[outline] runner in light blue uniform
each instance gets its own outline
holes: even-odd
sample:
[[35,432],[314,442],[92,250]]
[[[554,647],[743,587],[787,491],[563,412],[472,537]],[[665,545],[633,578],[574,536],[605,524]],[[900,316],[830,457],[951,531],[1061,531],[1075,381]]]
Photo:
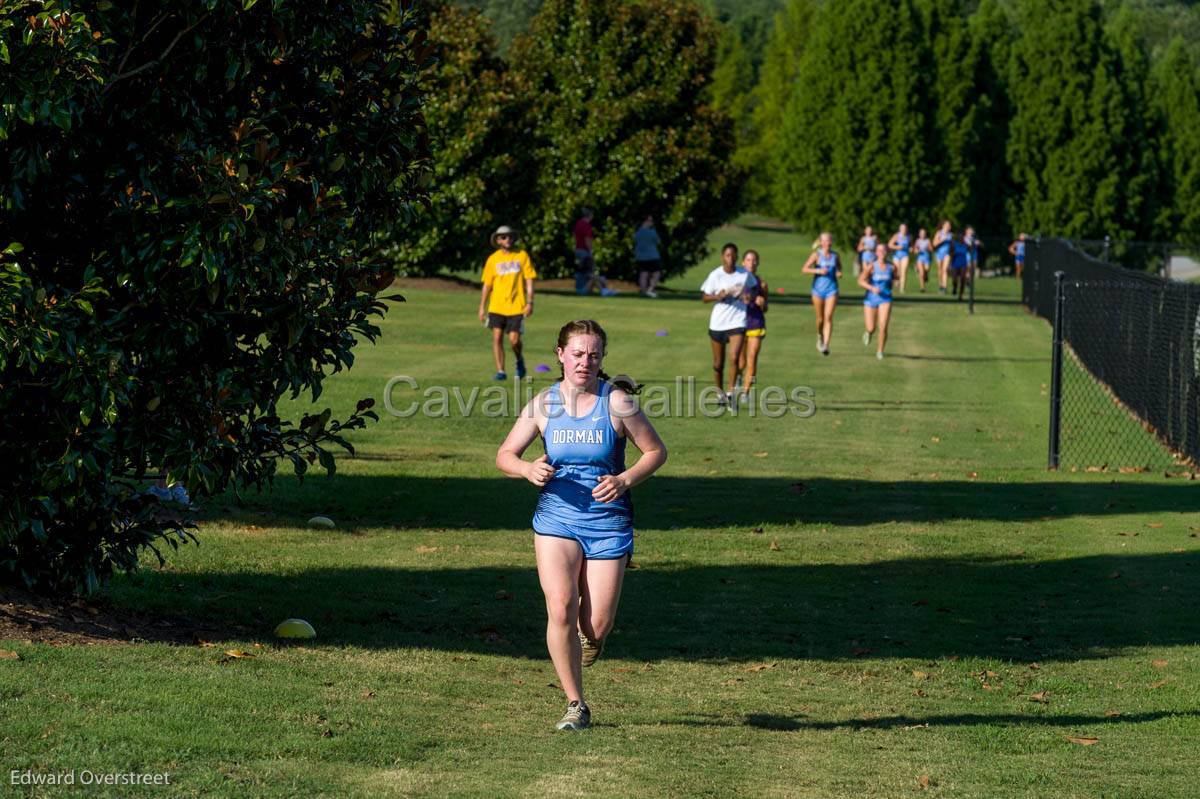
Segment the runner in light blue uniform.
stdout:
[[1026,242],[1027,238],[1026,234],[1022,232],[1018,236],[1009,246],[1008,251],[1014,256],[1015,270],[1016,277],[1019,279],[1022,275],[1026,254]]
[[[555,726],[560,730],[580,730],[589,727],[592,714],[583,695],[582,669],[598,659],[614,623],[625,571],[633,545],[631,489],[648,478],[667,460],[666,446],[628,393],[635,388],[620,377],[611,382],[601,369],[608,336],[595,320],[574,320],[560,328],[556,350],[563,378],[532,399],[522,410],[496,456],[496,466],[509,477],[525,479],[541,489],[533,522],[538,581],[545,597],[547,648],[568,703],[566,712]],[[522,456],[540,436],[546,454],[529,461]],[[635,464],[625,469],[626,441],[642,453]],[[491,501],[503,502],[499,493]]]
[[832,321],[838,298],[838,278],[841,272],[839,255],[832,249],[832,234],[823,231],[818,239],[818,249],[811,253],[801,271],[814,276],[811,296],[814,307],[817,337],[816,346],[818,351],[825,355],[829,355],[829,343],[832,332]]
[[935,258],[938,265],[939,293],[945,294],[950,266],[952,248],[954,243],[951,223],[944,219],[934,237],[933,243],[935,250]]
[[886,247],[882,244],[878,244],[875,259],[870,270],[866,270],[859,276],[858,283],[864,289],[865,295],[863,306],[865,328],[862,340],[864,346],[868,346],[874,333],[878,330],[879,334],[876,358],[882,360],[886,343],[892,303],[892,284],[895,278],[895,267],[886,262]]
[[910,250],[911,238],[908,232],[907,225],[902,223],[889,241],[888,247],[892,252],[892,262],[896,267],[899,279],[899,286],[901,293],[905,293],[906,278],[910,260]]
[[925,228],[920,228],[915,244],[917,253],[917,270],[920,286],[920,291],[924,293],[932,258],[932,245]]
[[866,226],[864,233],[858,244],[857,250],[860,256],[860,260],[863,270],[875,260],[875,249],[877,245],[877,239],[871,226]]

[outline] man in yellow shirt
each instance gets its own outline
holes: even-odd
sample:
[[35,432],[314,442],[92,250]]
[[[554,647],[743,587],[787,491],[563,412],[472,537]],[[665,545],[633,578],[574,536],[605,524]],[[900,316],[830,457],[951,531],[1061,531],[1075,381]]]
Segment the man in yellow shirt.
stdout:
[[493,380],[506,380],[503,338],[507,333],[516,361],[516,376],[524,379],[527,373],[522,353],[522,336],[524,318],[533,314],[533,281],[537,276],[530,259],[525,252],[514,247],[516,232],[508,226],[500,226],[491,237],[491,244],[498,249],[488,258],[483,271],[481,300],[478,313],[480,321],[491,329],[494,359],[497,370]]

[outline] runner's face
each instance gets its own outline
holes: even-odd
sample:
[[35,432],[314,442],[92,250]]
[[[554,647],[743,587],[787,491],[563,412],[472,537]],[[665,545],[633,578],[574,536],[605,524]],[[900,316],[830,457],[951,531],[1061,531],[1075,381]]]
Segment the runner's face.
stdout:
[[887,253],[887,249],[886,245],[879,244],[875,248],[875,255],[881,264],[886,257]]
[[743,265],[750,273],[755,273],[758,265],[758,257],[753,253],[747,253],[743,259]]
[[736,262],[737,254],[737,250],[733,248],[725,248],[722,253],[722,258],[724,266],[728,269],[731,269]]
[[564,378],[569,384],[578,388],[585,388],[597,379],[603,357],[603,344],[600,337],[586,334],[569,337],[566,348],[557,348],[558,358],[563,367]]
[[819,241],[819,245],[822,250],[827,251],[831,248],[832,242],[831,236],[827,235],[821,235]]

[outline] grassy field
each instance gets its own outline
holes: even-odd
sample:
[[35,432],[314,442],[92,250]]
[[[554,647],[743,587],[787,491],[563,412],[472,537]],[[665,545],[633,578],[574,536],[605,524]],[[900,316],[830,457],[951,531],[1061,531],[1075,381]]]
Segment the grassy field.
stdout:
[[[151,640],[62,647],[16,639],[0,643],[21,657],[0,664],[0,794],[62,795],[62,791],[10,785],[10,771],[170,772],[171,787],[86,789],[88,795],[257,796],[727,796],[1194,797],[1200,737],[1200,561],[1196,483],[1159,474],[1047,473],[1045,465],[1049,327],[1018,306],[1015,280],[981,280],[976,314],[935,295],[908,295],[897,301],[888,358],[879,363],[860,341],[863,311],[853,289],[838,312],[830,357],[816,353],[800,260],[809,242],[786,232],[726,228],[712,237],[758,248],[773,294],[760,373],[762,383],[812,389],[813,416],[679,415],[655,421],[672,454],[660,474],[636,491],[636,556],[605,657],[584,676],[596,726],[577,736],[552,730],[564,703],[543,644],[544,617],[528,529],[537,490],[496,472],[492,459],[512,420],[462,413],[453,395],[445,418],[388,416],[355,437],[358,457],[343,459],[336,477],[280,478],[273,494],[208,505],[200,544],[115,582],[102,600],[105,610],[162,617],[164,629],[192,626],[206,646]],[[380,345],[362,348],[356,368],[332,381],[317,407],[344,414],[362,397],[382,398],[389,378],[407,374],[419,385],[393,394],[399,408],[436,386],[485,390],[493,368],[472,292],[412,288],[388,316]],[[607,371],[630,373],[651,388],[710,375],[707,314],[695,291],[713,262],[671,282],[658,301],[622,296],[605,300],[544,292],[526,330],[529,364],[552,364],[556,329],[569,318],[596,317],[611,334]],[[319,638],[292,646],[270,637],[275,623],[293,615],[313,622]],[[336,519],[336,531],[305,528],[316,512]]]

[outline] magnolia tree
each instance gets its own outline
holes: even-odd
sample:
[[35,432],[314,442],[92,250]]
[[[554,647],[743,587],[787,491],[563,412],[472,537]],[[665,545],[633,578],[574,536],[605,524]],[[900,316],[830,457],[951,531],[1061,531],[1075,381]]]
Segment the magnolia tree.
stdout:
[[42,589],[92,591],[115,569],[135,568],[140,549],[189,539],[192,497],[269,482],[281,457],[300,475],[314,462],[333,472],[332,446],[349,446],[341,434],[373,417],[368,400],[335,416],[329,409],[291,421],[280,418],[276,404],[286,395],[319,397],[324,377],[352,365],[354,342],[379,334],[372,318],[385,310],[377,292],[392,282],[376,255],[380,241],[408,217],[426,168],[426,140],[420,108],[421,73],[434,52],[409,4],[291,0],[164,0],[154,4],[0,0],[0,248],[0,470],[0,577]]
[[596,211],[596,260],[612,274],[633,275],[632,233],[647,214],[655,216],[663,243],[666,271],[678,271],[696,262],[704,253],[708,231],[736,215],[741,179],[731,160],[735,144],[731,118],[706,100],[719,38],[719,27],[696,6],[683,0],[646,0],[634,4],[607,0],[548,0],[533,21],[530,34],[517,40],[509,52],[512,69],[528,94],[526,109],[532,155],[526,167],[537,171],[523,216],[524,239],[542,273],[567,274],[572,268],[571,226],[584,205]]

